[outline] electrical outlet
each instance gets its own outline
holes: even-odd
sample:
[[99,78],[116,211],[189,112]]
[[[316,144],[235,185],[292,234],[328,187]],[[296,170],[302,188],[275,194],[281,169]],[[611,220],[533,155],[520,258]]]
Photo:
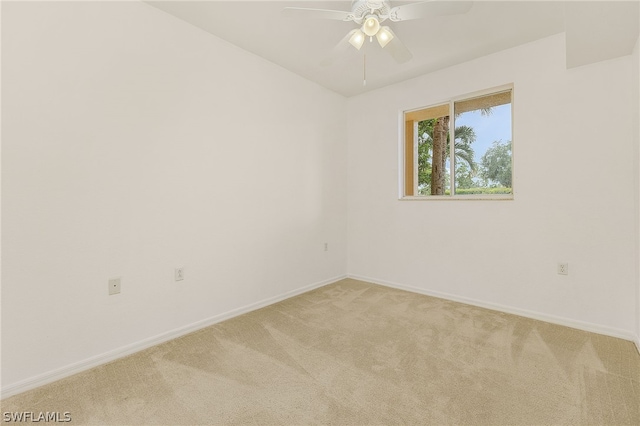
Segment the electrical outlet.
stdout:
[[561,275],[568,275],[568,263],[558,263],[557,268],[557,273]]
[[325,242],[324,245],[324,251],[328,251],[328,243]]
[[179,267],[181,268],[175,268],[174,275],[174,277],[175,281],[179,281],[184,280],[184,267]]
[[120,277],[116,278],[109,279],[108,284],[108,294],[111,295],[119,294],[121,291],[121,278]]

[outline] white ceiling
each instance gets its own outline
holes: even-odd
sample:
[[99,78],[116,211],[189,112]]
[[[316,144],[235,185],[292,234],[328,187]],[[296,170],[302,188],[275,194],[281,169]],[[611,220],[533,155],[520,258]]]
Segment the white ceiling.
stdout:
[[[344,96],[352,96],[551,35],[567,31],[567,64],[568,68],[620,56],[630,54],[637,39],[640,19],[640,0],[624,1],[475,1],[471,9],[464,14],[401,22],[392,22],[388,24],[413,54],[413,60],[399,65],[375,42],[367,43],[360,52],[350,47],[329,66],[320,65],[347,32],[357,27],[355,23],[320,19],[302,19],[283,16],[282,9],[287,6],[340,10],[351,10],[351,1],[237,1],[147,1],[151,5],[194,25],[243,49],[262,57]],[[363,54],[366,54],[366,74],[367,86],[363,86]],[[393,7],[411,2],[391,2]]]

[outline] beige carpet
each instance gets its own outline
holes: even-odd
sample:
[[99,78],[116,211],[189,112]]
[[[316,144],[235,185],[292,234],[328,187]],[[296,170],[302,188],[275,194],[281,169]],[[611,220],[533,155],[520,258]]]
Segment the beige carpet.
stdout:
[[224,322],[114,362],[2,401],[2,412],[69,412],[74,424],[232,424],[265,425],[346,424],[350,425],[399,424],[561,424],[640,424],[640,356],[631,342],[353,280],[345,280]]

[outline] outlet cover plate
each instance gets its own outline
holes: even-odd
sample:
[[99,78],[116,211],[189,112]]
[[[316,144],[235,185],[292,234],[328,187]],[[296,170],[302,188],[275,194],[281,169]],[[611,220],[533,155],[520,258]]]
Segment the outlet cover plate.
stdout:
[[121,278],[119,277],[115,278],[109,279],[108,283],[109,289],[108,287],[109,295],[113,295],[118,294],[121,292]]
[[557,273],[561,275],[568,275],[568,263],[558,263],[557,268]]
[[176,281],[180,281],[184,280],[184,267],[178,267],[180,268],[175,268],[174,275],[175,282]]

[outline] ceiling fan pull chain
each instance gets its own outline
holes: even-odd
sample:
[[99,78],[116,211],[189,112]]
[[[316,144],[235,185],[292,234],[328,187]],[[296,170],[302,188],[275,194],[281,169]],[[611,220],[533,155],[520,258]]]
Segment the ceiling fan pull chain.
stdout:
[[363,86],[366,86],[366,54],[364,54],[363,57]]

